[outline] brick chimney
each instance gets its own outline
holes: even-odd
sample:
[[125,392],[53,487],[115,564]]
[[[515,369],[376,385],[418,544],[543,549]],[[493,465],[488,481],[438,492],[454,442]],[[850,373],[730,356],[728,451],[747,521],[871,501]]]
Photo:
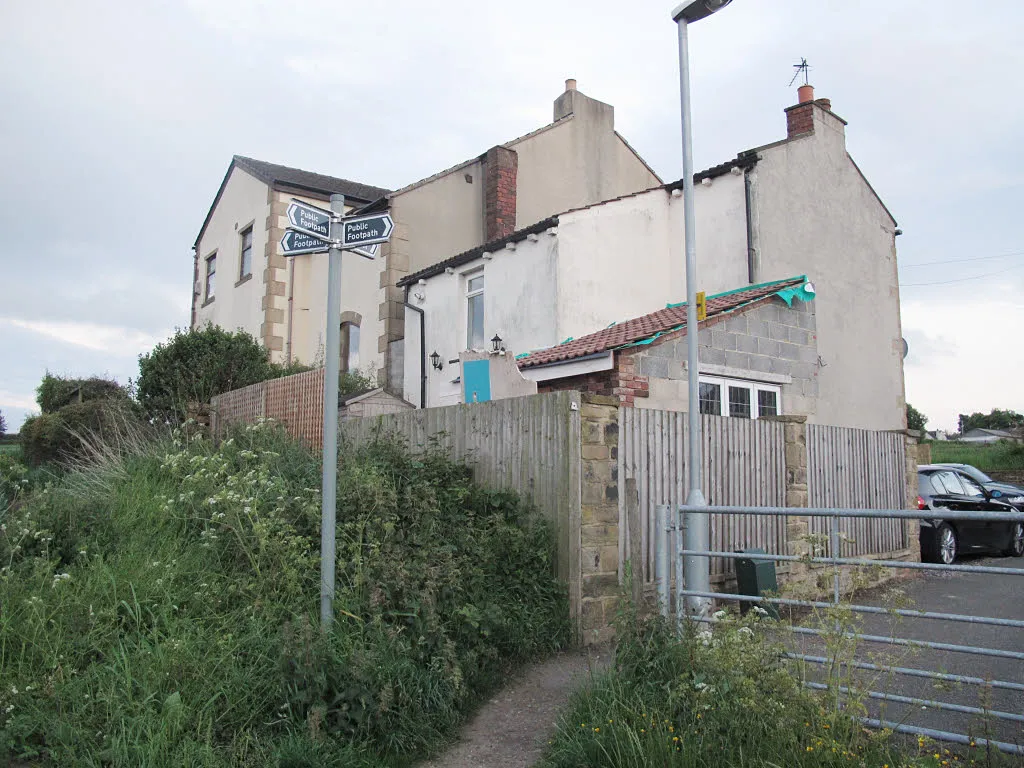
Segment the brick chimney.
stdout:
[[513,233],[516,228],[517,179],[518,156],[515,151],[502,146],[495,146],[483,155],[484,169],[484,205],[485,243],[502,238]]
[[[831,114],[831,103],[829,99],[823,98],[815,99],[813,86],[808,84],[798,87],[798,104],[786,108],[787,124],[787,138],[791,139],[814,132],[815,106]],[[836,116],[844,126],[845,122]]]

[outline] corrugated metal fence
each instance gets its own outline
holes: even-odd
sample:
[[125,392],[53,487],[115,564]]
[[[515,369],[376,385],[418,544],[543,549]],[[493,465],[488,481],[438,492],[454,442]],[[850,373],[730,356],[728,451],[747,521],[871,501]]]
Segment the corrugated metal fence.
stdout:
[[[784,424],[702,415],[703,455],[703,490],[710,505],[781,506],[785,504],[786,488],[784,449]],[[644,555],[641,566],[644,582],[653,579],[654,541],[652,530],[656,507],[661,504],[679,505],[686,501],[688,479],[686,461],[688,428],[687,413],[646,409],[623,408],[619,410],[620,427],[619,468],[620,488],[625,487],[625,479],[636,479],[640,505],[640,533]],[[785,520],[753,516],[713,515],[711,522],[711,543],[714,550],[732,550],[760,546],[772,553],[786,554]],[[629,551],[629,536],[625,494],[620,493],[620,571]],[[712,577],[724,577],[734,572],[732,561],[713,559]]]
[[569,524],[580,513],[581,421],[573,416],[580,408],[580,393],[565,391],[473,404],[413,410],[344,422],[340,427],[344,440],[357,443],[368,440],[381,431],[397,434],[406,440],[414,451],[435,445],[451,457],[472,463],[475,481],[489,487],[513,489],[526,496],[554,522],[558,530],[559,548],[559,569],[566,578],[570,561]]
[[[824,507],[872,509],[900,509],[906,507],[906,451],[904,434],[809,424],[807,430],[809,506]],[[862,518],[841,518],[842,556],[856,556],[897,551],[908,547],[905,521],[889,518]],[[824,536],[823,544],[827,554],[832,555],[827,542],[830,520],[815,516],[810,527],[812,534]]]
[[211,402],[214,434],[221,434],[225,427],[233,423],[251,423],[261,418],[275,419],[285,425],[291,435],[313,448],[322,446],[323,396],[323,383],[324,369],[320,368],[278,379],[262,382],[214,397]]

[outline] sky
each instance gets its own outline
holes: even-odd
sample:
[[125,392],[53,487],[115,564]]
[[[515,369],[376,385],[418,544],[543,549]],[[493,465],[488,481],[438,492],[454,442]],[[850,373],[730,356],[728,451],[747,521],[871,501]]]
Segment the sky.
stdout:
[[[551,104],[573,76],[581,91],[616,107],[616,127],[666,181],[681,177],[676,35],[671,2],[592,0],[439,3],[235,0],[36,0],[0,4],[0,407],[12,432],[36,406],[34,390],[44,373],[113,376],[123,383],[137,375],[137,356],[189,323],[193,242],[233,153],[391,188],[408,184],[551,121]],[[696,167],[708,167],[785,136],[784,108],[796,102],[792,65],[805,56],[816,91],[847,121],[848,148],[905,232],[898,240],[908,400],[929,417],[929,428],[955,429],[957,413],[1007,408],[1024,412],[1024,358],[1018,362],[1009,344],[1024,325],[1024,163],[1024,109],[1019,81],[1024,71],[1024,4],[1011,0],[973,4],[943,0],[740,0],[690,30]]]

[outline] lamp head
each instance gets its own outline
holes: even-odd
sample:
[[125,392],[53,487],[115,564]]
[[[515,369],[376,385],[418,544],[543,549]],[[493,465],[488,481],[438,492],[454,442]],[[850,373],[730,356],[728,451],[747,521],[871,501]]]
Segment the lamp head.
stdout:
[[720,10],[730,3],[732,0],[689,0],[689,2],[685,2],[675,8],[672,14],[673,21],[679,22],[681,19],[688,23],[692,23],[708,16]]

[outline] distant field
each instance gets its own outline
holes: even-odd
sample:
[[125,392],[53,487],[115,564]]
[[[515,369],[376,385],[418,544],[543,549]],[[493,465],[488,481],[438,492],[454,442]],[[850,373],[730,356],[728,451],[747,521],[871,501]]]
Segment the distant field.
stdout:
[[1024,444],[1001,442],[993,444],[974,444],[951,441],[931,441],[932,461],[936,463],[962,463],[972,465],[983,471],[1000,470],[1024,470]]
[[0,443],[0,453],[16,453],[20,452],[20,445],[15,443]]

